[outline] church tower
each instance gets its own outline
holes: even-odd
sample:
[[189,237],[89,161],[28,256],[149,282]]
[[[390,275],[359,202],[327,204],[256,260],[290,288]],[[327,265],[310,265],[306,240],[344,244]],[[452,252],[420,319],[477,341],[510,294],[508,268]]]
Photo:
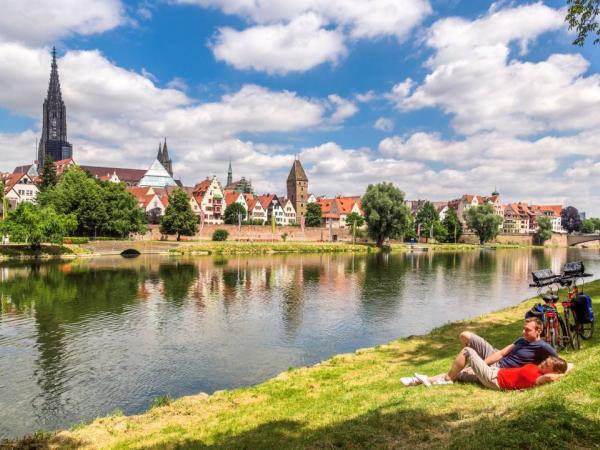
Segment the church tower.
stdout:
[[43,165],[46,155],[50,155],[55,161],[72,158],[72,146],[67,140],[66,109],[62,97],[56,60],[56,51],[53,47],[51,70],[49,85],[47,95],[43,105],[43,111],[42,134],[39,144],[38,151],[38,162],[41,168]]
[[166,139],[165,137],[164,143],[161,148],[161,144],[159,142],[159,148],[158,152],[157,159],[163,166],[168,173],[169,173],[171,177],[173,176],[172,165],[172,161],[169,156]]
[[233,180],[232,169],[231,161],[230,159],[229,164],[228,171],[227,182],[226,186],[230,186],[233,182]]
[[306,215],[306,210],[308,195],[308,178],[299,160],[300,159],[295,159],[289,175],[287,179],[287,193],[288,197],[294,206],[298,218]]

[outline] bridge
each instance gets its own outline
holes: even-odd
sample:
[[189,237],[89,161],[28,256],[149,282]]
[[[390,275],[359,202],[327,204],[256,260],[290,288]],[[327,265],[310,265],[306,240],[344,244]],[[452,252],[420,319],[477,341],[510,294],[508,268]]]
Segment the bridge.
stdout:
[[600,244],[600,234],[571,234],[567,236],[567,246],[573,246],[584,243],[596,241]]
[[168,254],[170,250],[177,249],[181,244],[180,242],[172,241],[120,241],[116,240],[106,241],[98,240],[100,241],[90,241],[89,243],[78,245],[83,248],[93,253],[105,255],[118,255],[127,250],[134,250],[142,254]]

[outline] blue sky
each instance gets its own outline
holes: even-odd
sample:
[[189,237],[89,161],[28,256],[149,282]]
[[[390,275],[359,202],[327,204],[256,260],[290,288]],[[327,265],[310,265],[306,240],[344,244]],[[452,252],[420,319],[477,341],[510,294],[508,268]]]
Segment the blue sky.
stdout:
[[48,80],[51,46],[57,45],[60,74],[75,159],[78,163],[143,168],[151,165],[160,138],[167,137],[176,173],[188,186],[214,173],[224,181],[229,158],[233,160],[234,176],[251,178],[259,192],[285,193],[285,178],[295,154],[301,155],[315,194],[361,194],[370,182],[394,181],[410,198],[452,199],[466,193],[486,194],[497,186],[504,201],[571,203],[591,214],[600,214],[600,74],[600,46],[573,47],[564,23],[564,2],[480,2],[449,0],[262,0],[251,2],[244,0],[95,0],[10,0],[0,22],[0,64],[8,69],[1,74],[0,111],[0,172],[31,161],[40,131],[41,109]]

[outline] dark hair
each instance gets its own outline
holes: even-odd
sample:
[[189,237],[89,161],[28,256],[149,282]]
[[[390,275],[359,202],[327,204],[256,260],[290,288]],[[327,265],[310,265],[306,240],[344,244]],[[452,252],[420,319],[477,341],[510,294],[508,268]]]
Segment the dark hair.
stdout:
[[538,331],[541,331],[543,328],[543,322],[537,317],[530,317],[526,319],[525,318],[525,323],[527,323],[534,322]]
[[566,373],[568,366],[567,362],[563,359],[559,357],[554,357],[552,356],[548,358],[552,361],[553,365],[553,372],[557,373],[562,374]]

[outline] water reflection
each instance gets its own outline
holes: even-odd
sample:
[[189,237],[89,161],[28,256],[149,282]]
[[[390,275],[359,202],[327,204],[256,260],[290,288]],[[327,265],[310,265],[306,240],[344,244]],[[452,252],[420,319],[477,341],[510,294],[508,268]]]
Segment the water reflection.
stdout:
[[401,336],[422,333],[449,320],[470,317],[511,304],[532,293],[527,287],[529,272],[540,267],[552,267],[556,272],[567,259],[583,258],[592,272],[600,273],[599,252],[558,249],[537,250],[508,250],[429,254],[310,255],[178,259],[143,257],[132,260],[110,258],[64,263],[12,263],[0,265],[0,437],[12,436],[37,430],[64,427],[120,408],[131,414],[146,408],[152,398],[165,393],[181,395],[256,383],[291,366],[311,364],[333,354],[373,345]]

